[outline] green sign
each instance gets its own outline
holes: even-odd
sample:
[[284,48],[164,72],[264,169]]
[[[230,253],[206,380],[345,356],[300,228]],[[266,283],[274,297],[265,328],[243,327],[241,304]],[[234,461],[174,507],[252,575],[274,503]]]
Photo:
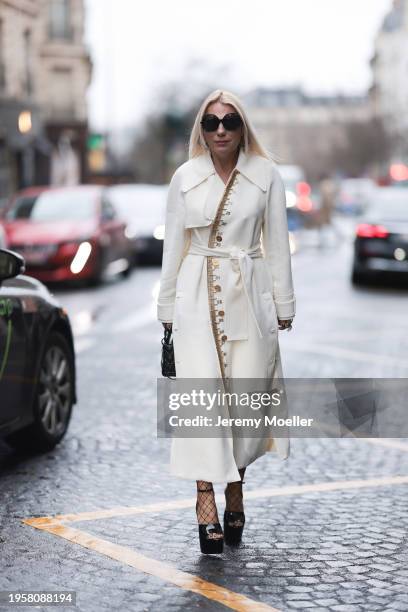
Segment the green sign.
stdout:
[[88,137],[87,142],[87,146],[88,150],[96,150],[100,149],[104,147],[105,141],[104,136],[100,134],[90,134]]

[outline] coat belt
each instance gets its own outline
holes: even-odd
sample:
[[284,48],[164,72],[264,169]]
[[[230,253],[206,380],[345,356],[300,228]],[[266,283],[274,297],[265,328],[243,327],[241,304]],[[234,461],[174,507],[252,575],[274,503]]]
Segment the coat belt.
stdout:
[[[259,245],[249,249],[245,249],[235,246],[223,248],[221,247],[211,248],[192,241],[187,255],[193,255],[210,256],[216,258],[227,258],[231,259],[232,274],[226,276],[223,289],[225,302],[224,315],[224,331],[228,340],[248,339],[248,321],[247,316],[248,306],[261,339],[263,335],[261,329],[259,311],[259,296],[256,287],[252,258],[263,257],[263,253]],[[238,267],[233,265],[233,261],[238,261]]]

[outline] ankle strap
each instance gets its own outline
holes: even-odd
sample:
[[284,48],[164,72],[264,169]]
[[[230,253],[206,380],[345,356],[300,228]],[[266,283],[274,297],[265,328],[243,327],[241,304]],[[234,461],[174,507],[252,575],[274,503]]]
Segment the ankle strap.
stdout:
[[213,491],[213,487],[206,489],[197,489],[197,492],[206,492]]

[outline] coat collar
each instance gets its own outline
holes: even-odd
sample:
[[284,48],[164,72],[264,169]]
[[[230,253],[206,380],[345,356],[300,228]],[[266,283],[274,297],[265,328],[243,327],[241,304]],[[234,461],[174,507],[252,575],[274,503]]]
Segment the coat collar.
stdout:
[[[268,186],[266,165],[268,160],[260,155],[252,154],[246,154],[241,148],[236,166],[236,169],[248,179],[259,187],[264,191],[267,191]],[[184,175],[181,190],[185,192],[194,187],[212,175],[217,174],[209,151],[206,152],[196,157],[190,159],[186,164],[186,171]]]

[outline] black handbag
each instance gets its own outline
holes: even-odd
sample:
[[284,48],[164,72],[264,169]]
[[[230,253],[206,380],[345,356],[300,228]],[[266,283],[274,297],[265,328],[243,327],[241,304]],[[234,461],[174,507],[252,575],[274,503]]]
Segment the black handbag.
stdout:
[[175,362],[173,342],[171,329],[165,328],[164,331],[164,336],[162,340],[161,339],[162,346],[161,367],[162,375],[171,378],[176,378]]

